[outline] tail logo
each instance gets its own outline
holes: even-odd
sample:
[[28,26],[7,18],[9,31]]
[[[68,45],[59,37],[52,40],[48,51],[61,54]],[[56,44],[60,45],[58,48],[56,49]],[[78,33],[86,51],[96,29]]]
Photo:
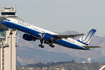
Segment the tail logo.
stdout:
[[93,29],[91,30],[87,33],[81,37],[80,38],[80,39],[76,40],[86,45],[88,45],[90,42],[93,36],[96,31],[97,30]]

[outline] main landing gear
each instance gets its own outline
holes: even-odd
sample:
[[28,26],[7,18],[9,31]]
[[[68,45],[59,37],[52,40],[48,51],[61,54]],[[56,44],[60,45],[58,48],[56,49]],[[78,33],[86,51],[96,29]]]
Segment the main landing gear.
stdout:
[[48,45],[51,46],[52,48],[56,47],[54,45],[50,44]]
[[50,46],[53,48],[55,47],[53,44],[54,41],[52,39],[51,42],[49,45]]
[[40,43],[39,46],[39,47],[44,48],[44,45],[41,44],[43,44],[43,40],[40,40],[41,45]]
[[[39,46],[39,47],[44,48],[44,45],[41,44],[43,44],[43,40],[40,40],[41,45],[40,43]],[[51,46],[52,48],[56,47],[53,45],[53,41],[50,41],[52,42],[48,45]]]
[[39,44],[39,47],[44,48],[44,45]]

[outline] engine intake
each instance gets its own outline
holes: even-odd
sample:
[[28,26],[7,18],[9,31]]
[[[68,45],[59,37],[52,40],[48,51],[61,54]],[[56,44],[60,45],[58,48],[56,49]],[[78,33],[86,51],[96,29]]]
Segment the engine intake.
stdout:
[[30,41],[34,41],[38,38],[33,37],[33,36],[28,34],[24,34],[23,37],[24,40]]

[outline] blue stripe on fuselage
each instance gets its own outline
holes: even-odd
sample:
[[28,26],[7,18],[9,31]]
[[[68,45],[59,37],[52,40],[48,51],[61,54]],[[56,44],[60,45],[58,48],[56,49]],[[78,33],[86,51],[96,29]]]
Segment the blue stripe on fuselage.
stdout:
[[72,43],[68,41],[62,40],[58,40],[54,42],[65,47],[76,49],[78,49],[87,50],[87,49],[82,47],[82,46]]
[[24,32],[29,33],[38,37],[40,37],[39,33],[42,33],[40,32],[35,30],[24,26],[19,24],[14,23],[6,20],[4,20],[1,22],[5,25],[9,26],[9,27],[17,29]]
[[[39,32],[40,33],[42,33],[38,31],[24,26],[19,24],[14,23],[6,20],[3,20],[2,23],[7,26],[17,29],[21,31],[29,33],[35,36],[40,38]],[[56,43],[63,46],[70,48],[79,49],[86,50],[88,49],[84,48],[83,47],[73,43],[69,42],[65,40],[58,40],[54,42]]]

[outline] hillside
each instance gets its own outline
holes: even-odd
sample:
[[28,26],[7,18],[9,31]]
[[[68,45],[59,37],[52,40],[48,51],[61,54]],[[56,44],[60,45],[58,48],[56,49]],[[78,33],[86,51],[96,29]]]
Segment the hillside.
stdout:
[[[25,65],[24,68],[25,69],[31,68],[40,70],[44,69],[43,70],[47,69],[45,70],[57,70],[55,69],[62,70],[98,70],[105,64],[103,63],[76,63],[72,62],[68,61],[70,62],[55,62],[45,63],[41,63],[33,64]],[[18,70],[20,70],[23,66],[21,67],[22,66],[18,66],[17,69]],[[103,70],[105,70],[104,68]]]

